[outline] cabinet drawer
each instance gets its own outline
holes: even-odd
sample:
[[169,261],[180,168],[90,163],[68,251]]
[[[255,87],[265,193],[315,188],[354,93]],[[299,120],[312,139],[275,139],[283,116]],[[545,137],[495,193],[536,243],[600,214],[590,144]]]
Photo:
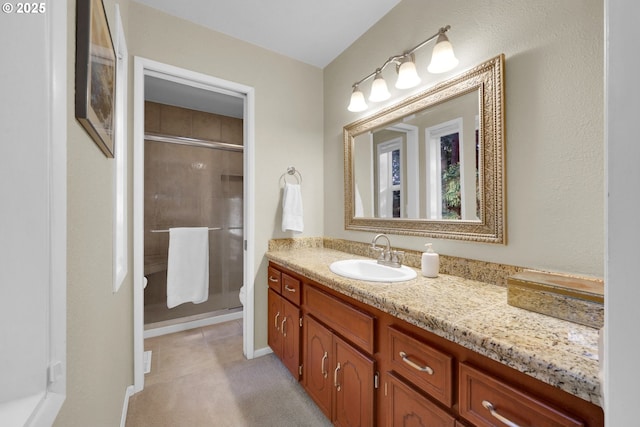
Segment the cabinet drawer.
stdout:
[[459,369],[460,384],[459,389],[459,404],[460,415],[478,426],[504,426],[569,427],[584,426],[582,422],[571,415],[554,408],[540,400],[515,388],[462,362]]
[[282,273],[281,280],[282,290],[281,288],[281,293],[285,298],[293,303],[298,306],[300,305],[301,284],[299,280],[294,278],[290,276],[285,273]]
[[269,266],[268,269],[268,286],[272,289],[278,293],[281,293],[281,272],[273,267]]
[[387,424],[388,427],[400,427],[417,426],[419,425],[433,427],[453,427],[457,425],[456,421],[453,417],[416,391],[410,387],[392,373],[390,373],[388,386],[389,410]]
[[447,406],[451,407],[453,394],[452,387],[452,370],[453,358],[447,354],[435,349],[427,344],[412,337],[393,327],[389,327],[389,359],[391,363],[391,368],[433,397]]
[[304,297],[304,303],[308,311],[327,326],[370,354],[374,354],[374,317],[346,303],[311,286],[306,285],[303,287]]

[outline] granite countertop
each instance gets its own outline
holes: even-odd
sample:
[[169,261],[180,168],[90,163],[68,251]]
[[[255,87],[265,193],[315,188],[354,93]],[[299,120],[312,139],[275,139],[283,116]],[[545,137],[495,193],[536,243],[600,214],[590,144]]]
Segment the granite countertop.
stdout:
[[268,259],[339,292],[449,340],[597,405],[601,407],[598,354],[598,331],[599,330],[507,305],[507,287],[442,274],[433,279],[423,277],[418,270],[418,278],[406,282],[386,283],[361,281],[344,278],[330,271],[329,266],[333,261],[363,257],[327,248],[297,248],[293,250],[269,250],[266,255]]

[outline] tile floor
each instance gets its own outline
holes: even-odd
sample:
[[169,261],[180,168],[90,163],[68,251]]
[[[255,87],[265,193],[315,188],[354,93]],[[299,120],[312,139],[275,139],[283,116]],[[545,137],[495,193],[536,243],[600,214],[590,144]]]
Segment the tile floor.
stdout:
[[304,392],[300,385],[273,354],[250,360],[245,359],[242,353],[242,319],[154,338],[145,340],[145,351],[152,350],[151,372],[145,376],[145,389],[130,398],[126,427],[199,427],[218,426],[227,427],[256,426],[301,427],[330,426],[331,424]]

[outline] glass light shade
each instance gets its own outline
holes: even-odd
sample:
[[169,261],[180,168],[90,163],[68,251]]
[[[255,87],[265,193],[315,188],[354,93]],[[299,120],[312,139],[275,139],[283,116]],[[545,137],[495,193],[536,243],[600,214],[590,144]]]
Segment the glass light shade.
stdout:
[[381,75],[381,73],[377,73],[371,87],[371,91],[370,95],[368,99],[373,102],[378,102],[383,101],[390,98],[391,95],[389,91],[385,80]]
[[406,89],[411,88],[419,84],[421,80],[417,73],[416,69],[415,64],[411,59],[405,59],[400,66],[398,70],[398,78],[396,82],[395,87],[399,89]]
[[349,107],[348,105],[348,110],[352,112],[360,112],[366,110],[368,107],[365,101],[364,94],[356,87],[353,91],[351,97]]
[[457,66],[459,62],[457,58],[455,57],[452,46],[445,34],[440,34],[434,47],[431,62],[427,69],[431,73],[437,74],[438,73],[442,73],[450,70]]

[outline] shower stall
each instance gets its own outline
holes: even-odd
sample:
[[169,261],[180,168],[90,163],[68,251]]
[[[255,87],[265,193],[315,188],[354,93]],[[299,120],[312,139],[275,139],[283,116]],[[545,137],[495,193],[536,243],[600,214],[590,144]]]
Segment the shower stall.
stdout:
[[[144,318],[145,330],[242,311],[239,295],[243,282],[243,126],[242,119],[146,101],[145,106],[144,178],[144,271],[146,285],[144,291]],[[169,241],[169,229],[176,227],[209,227],[209,296],[207,301],[199,304],[185,303],[171,309],[167,308],[167,268]]]

